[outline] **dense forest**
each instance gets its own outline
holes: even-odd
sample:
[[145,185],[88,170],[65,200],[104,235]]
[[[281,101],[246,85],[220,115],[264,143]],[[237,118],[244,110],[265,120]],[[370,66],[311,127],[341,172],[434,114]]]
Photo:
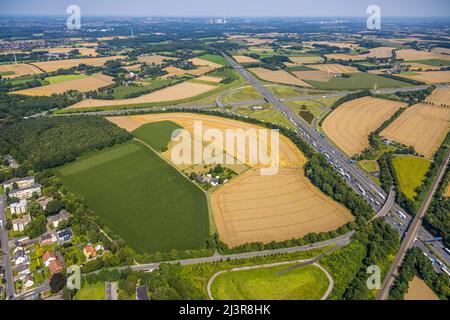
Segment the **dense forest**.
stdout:
[[92,150],[100,149],[124,142],[132,138],[132,135],[101,117],[83,116],[76,116],[72,117],[54,117],[38,118],[18,121],[4,127],[0,132],[0,154],[4,155],[9,154],[21,163],[29,164],[34,169],[40,170],[62,165],[67,162],[72,161],[81,155]]
[[61,94],[63,95],[54,95],[50,97],[40,96],[28,96],[20,95],[0,94],[0,120],[10,117],[10,118],[25,117],[38,113],[54,109],[58,109],[66,107],[80,101],[81,97],[77,95]]
[[444,243],[446,247],[450,247],[450,214],[449,216],[450,208],[450,198],[445,196],[446,189],[450,182],[450,170],[447,170],[447,174],[441,183],[431,203],[429,210],[425,216],[424,221],[424,225],[433,235],[438,236],[442,236]]

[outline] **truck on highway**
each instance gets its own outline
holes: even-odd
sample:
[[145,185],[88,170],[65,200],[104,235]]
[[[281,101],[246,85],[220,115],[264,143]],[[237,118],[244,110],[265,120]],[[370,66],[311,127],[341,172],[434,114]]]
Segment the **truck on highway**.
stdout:
[[405,220],[407,219],[406,215],[401,211],[399,210],[397,210],[398,215]]
[[450,255],[450,249],[449,249],[445,247],[444,249],[446,253]]

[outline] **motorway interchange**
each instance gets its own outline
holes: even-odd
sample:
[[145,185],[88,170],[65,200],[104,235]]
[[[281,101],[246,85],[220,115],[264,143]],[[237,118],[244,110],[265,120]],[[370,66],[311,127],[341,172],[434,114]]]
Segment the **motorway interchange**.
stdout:
[[[383,203],[387,200],[387,194],[369,177],[357,167],[356,163],[347,157],[321,134],[317,129],[311,127],[304,122],[298,119],[294,113],[279,99],[268,90],[252,75],[244,68],[227,55],[222,54],[231,66],[259,92],[260,92],[268,103],[270,103],[288,119],[301,133],[306,141],[317,151],[321,153],[326,157],[328,161],[341,175],[354,190],[365,198],[368,203],[378,212],[383,207]],[[449,274],[448,266],[450,265],[450,256],[442,242],[438,241],[427,231],[421,227],[414,242],[414,246],[419,247],[432,262],[436,271],[439,272],[443,271]],[[390,225],[398,231],[402,239],[405,235],[412,220],[410,216],[396,204],[392,201],[392,206],[384,218]],[[421,90],[427,87],[421,86],[412,90]],[[382,91],[377,90],[373,93],[385,93],[386,89]]]

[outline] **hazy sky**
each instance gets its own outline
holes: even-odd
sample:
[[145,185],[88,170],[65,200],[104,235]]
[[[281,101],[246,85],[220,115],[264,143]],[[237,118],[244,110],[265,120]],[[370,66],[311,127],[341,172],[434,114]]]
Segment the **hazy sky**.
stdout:
[[31,15],[64,15],[68,5],[75,4],[80,6],[83,15],[129,15],[152,16],[280,16],[366,16],[366,8],[373,3],[380,6],[382,15],[387,16],[450,16],[450,0],[308,0],[0,0],[0,14]]

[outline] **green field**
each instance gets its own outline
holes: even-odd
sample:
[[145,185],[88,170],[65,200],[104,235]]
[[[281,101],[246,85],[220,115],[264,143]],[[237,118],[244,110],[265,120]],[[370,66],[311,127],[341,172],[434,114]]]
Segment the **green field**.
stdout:
[[304,266],[290,270],[288,269],[294,265],[283,265],[274,267],[228,272],[218,275],[212,284],[211,289],[213,297],[220,300],[319,300],[325,293],[329,285],[329,281],[325,273],[317,267],[313,265]]
[[245,87],[238,90],[235,90],[228,93],[223,96],[222,101],[224,103],[236,102],[240,101],[261,100],[263,100],[263,96],[252,87]]
[[[169,251],[173,249],[191,249],[204,247],[205,241],[208,236],[208,210],[205,194],[196,186],[156,154],[143,144],[137,141],[132,141],[127,143],[97,152],[57,169],[57,173],[69,190],[83,197],[87,206],[99,216],[104,224],[120,236],[135,250],[139,253],[161,251]],[[155,143],[161,143],[161,139],[154,138]],[[140,137],[150,142],[150,138]]]
[[431,164],[431,161],[419,157],[409,156],[397,156],[393,158],[393,165],[397,179],[399,184],[399,188],[408,198],[412,200],[415,198],[416,194],[415,190],[422,184],[426,174]]
[[136,137],[140,139],[149,145],[157,151],[161,151],[165,149],[171,140],[171,136],[174,131],[183,128],[170,121],[161,121],[163,122],[151,123],[145,124],[134,131],[133,134]]
[[352,73],[349,78],[339,77],[335,77],[331,79],[327,82],[313,81],[308,80],[307,82],[316,87],[321,89],[328,90],[351,90],[370,89],[374,89],[375,85],[378,88],[394,87],[395,88],[400,87],[411,86],[408,83],[372,74],[366,73]]
[[362,160],[357,163],[362,167],[362,168],[368,172],[376,172],[380,170],[378,163],[376,160]]
[[7,76],[12,75],[15,73],[12,71],[2,71],[4,72],[0,72],[0,76]]
[[88,77],[84,75],[72,74],[70,75],[61,75],[44,78],[50,83],[48,84],[54,84],[67,81],[79,79]]
[[221,55],[206,54],[204,55],[198,57],[198,58],[212,62],[225,66],[228,65],[228,64],[224,57],[220,56]]
[[74,298],[76,300],[104,300],[105,298],[105,287],[104,283],[99,282],[97,283],[89,284],[91,283],[86,283],[82,286],[80,290],[78,290]]
[[139,95],[140,94],[146,94],[166,87],[176,82],[172,80],[160,79],[150,80],[147,85],[121,85],[114,88],[112,92],[113,99],[125,99],[128,95],[133,94]]
[[450,64],[450,60],[438,59],[431,59],[427,60],[419,60],[407,61],[407,63],[418,63],[430,66],[449,66]]
[[277,110],[269,104],[264,104],[262,110],[251,110],[252,105],[245,106],[241,106],[235,110],[239,114],[257,119],[265,122],[274,123],[290,128],[292,128],[292,124]]

